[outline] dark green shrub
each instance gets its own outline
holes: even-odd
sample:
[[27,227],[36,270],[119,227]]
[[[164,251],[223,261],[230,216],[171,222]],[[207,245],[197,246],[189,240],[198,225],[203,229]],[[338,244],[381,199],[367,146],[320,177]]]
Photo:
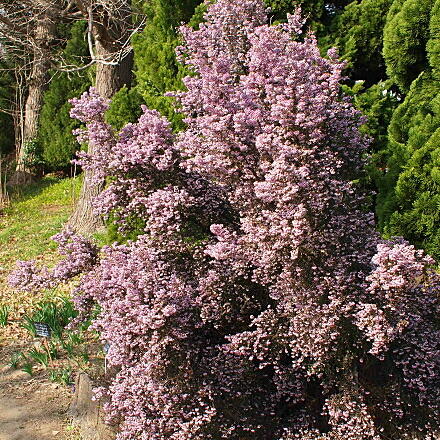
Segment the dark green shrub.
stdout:
[[[54,72],[54,76],[44,96],[44,102],[40,117],[40,126],[38,142],[41,146],[42,156],[47,170],[57,170],[70,168],[70,163],[75,153],[79,149],[78,144],[72,133],[73,129],[78,128],[79,124],[69,117],[70,106],[69,99],[79,95],[91,85],[91,81],[86,69],[74,72]],[[70,38],[64,51],[63,56],[67,63],[74,65],[84,64],[88,59],[88,50],[84,37],[86,23],[79,21],[72,25]]]

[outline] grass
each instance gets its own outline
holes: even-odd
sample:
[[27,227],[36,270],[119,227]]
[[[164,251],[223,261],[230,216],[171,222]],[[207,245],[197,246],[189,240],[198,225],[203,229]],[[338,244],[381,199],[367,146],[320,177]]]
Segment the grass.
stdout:
[[12,305],[14,309],[20,308],[22,302],[26,303],[26,298],[22,295],[12,292],[7,285],[7,275],[14,269],[17,260],[26,260],[35,259],[44,264],[53,264],[57,261],[56,244],[49,238],[61,230],[73,208],[75,198],[79,193],[81,183],[80,178],[70,179],[61,179],[48,176],[35,183],[22,187],[14,192],[11,197],[12,204],[0,212],[0,302]]
[[11,206],[3,210],[0,220],[0,266],[8,268],[17,259],[26,260],[35,258],[44,253],[55,249],[55,244],[51,242],[50,237],[61,230],[62,226],[68,218],[73,206],[74,195],[79,193],[80,179],[59,179],[52,177],[45,177],[38,182],[24,187],[13,194]]
[[[80,178],[70,179],[63,179],[47,176],[40,181],[20,189],[11,195],[12,202],[10,206],[0,211],[0,353],[3,346],[9,354],[4,360],[13,368],[21,369],[29,374],[43,374],[63,384],[70,383],[75,372],[79,370],[90,371],[92,375],[98,376],[103,369],[103,356],[99,349],[100,345],[96,334],[87,330],[90,321],[86,322],[75,331],[65,328],[70,318],[75,315],[70,298],[75,282],[64,284],[36,295],[13,290],[7,284],[7,277],[11,271],[15,269],[17,260],[36,260],[37,266],[53,267],[60,259],[56,244],[49,238],[61,231],[73,208],[75,200],[79,194],[81,182]],[[35,322],[46,323],[51,328],[51,337],[47,339],[36,337]]]
[[[100,344],[95,334],[87,332],[87,322],[75,332],[65,328],[69,318],[75,314],[70,300],[72,284],[49,290],[39,296],[13,290],[7,286],[7,276],[15,268],[17,260],[36,259],[38,266],[53,266],[61,258],[56,251],[56,244],[49,238],[59,232],[68,218],[79,194],[81,182],[80,178],[72,179],[63,179],[47,176],[40,181],[22,188],[11,195],[11,206],[0,210],[0,346],[1,362],[8,364],[11,368],[24,371],[31,376],[44,377],[60,384],[70,385],[77,370],[92,371],[95,376],[103,370],[103,357],[99,351]],[[52,338],[35,338],[35,322],[42,322],[50,325]],[[78,430],[66,420],[66,434],[70,440],[80,440]]]

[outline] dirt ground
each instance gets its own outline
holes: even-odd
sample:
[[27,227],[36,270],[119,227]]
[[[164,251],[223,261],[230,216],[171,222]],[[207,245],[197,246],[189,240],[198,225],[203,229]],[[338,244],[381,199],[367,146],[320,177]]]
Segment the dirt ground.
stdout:
[[56,383],[50,382],[42,369],[36,369],[32,376],[23,371],[13,369],[8,364],[12,350],[20,349],[27,341],[15,340],[15,344],[11,344],[11,338],[7,338],[0,338],[0,440],[81,440],[76,430],[70,423],[67,411],[71,400],[72,392],[70,388]]

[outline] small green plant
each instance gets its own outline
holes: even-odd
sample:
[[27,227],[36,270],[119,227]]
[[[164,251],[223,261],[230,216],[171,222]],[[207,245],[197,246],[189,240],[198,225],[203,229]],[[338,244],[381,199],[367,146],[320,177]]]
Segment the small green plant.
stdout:
[[49,372],[49,377],[51,381],[65,385],[68,385],[72,383],[71,377],[72,375],[72,371],[71,367],[64,367],[66,368],[54,369]]
[[76,332],[70,332],[68,333],[67,334],[67,338],[71,343],[75,345],[79,345],[83,343],[84,341],[84,339],[82,335]]
[[69,357],[74,357],[75,347],[78,346],[84,342],[84,338],[79,333],[73,332],[67,332],[65,336],[65,339],[60,340],[62,348],[66,351]]
[[25,142],[24,147],[24,152],[22,160],[26,168],[36,168],[41,167],[44,163],[42,155],[41,147],[37,139],[32,139]]
[[71,341],[67,340],[61,340],[61,345],[63,349],[67,352],[68,357],[73,357],[74,351],[74,345]]
[[0,305],[0,326],[2,327],[6,327],[8,323],[10,310],[10,307],[6,305]]
[[10,360],[9,365],[11,368],[16,369],[19,367],[20,362],[24,359],[25,359],[25,354],[24,356],[23,352],[14,352],[11,356]]
[[22,371],[28,373],[31,377],[33,374],[33,366],[31,362],[26,362],[22,367],[21,369]]
[[85,350],[83,351],[81,351],[80,355],[79,355],[82,360],[86,363],[89,362],[90,357],[88,352]]
[[63,331],[71,319],[75,317],[77,313],[74,308],[72,302],[66,298],[54,298],[54,300],[46,301],[39,303],[35,311],[30,315],[25,315],[22,327],[26,328],[33,336],[36,336],[35,322],[39,322],[47,324],[51,330],[52,336],[61,340]]
[[57,346],[55,342],[51,341],[50,342],[47,347],[47,351],[50,358],[51,359],[57,359],[59,356],[59,354]]
[[35,337],[36,335],[36,331],[32,317],[29,316],[24,314],[23,321],[21,324],[22,327],[29,331],[30,334]]
[[28,356],[36,362],[44,366],[44,368],[47,368],[49,364],[49,353],[46,351],[41,351],[36,348],[33,348],[28,351]]

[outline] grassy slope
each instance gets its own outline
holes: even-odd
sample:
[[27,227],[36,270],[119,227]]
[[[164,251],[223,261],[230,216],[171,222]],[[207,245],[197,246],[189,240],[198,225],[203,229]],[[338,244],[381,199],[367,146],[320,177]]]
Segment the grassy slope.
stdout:
[[[23,188],[13,196],[11,205],[0,213],[0,305],[5,304],[11,307],[11,318],[6,327],[0,327],[0,371],[4,376],[0,378],[8,384],[8,397],[23,396],[29,383],[26,379],[32,379],[32,394],[37,388],[38,398],[42,404],[52,397],[47,386],[51,381],[63,384],[71,383],[77,370],[86,371],[92,375],[103,369],[104,362],[100,344],[92,334],[80,335],[84,341],[75,343],[69,339],[67,332],[63,333],[63,343],[70,344],[71,354],[61,343],[51,338],[57,349],[58,357],[52,360],[44,367],[31,356],[31,350],[42,352],[41,339],[34,338],[28,331],[22,327],[24,314],[32,314],[34,306],[43,298],[56,302],[59,296],[69,295],[69,286],[49,291],[41,295],[32,295],[10,289],[7,284],[7,276],[14,268],[17,260],[37,259],[39,264],[52,265],[60,258],[56,251],[56,244],[49,238],[61,230],[71,211],[80,189],[80,178],[72,179],[59,179],[52,177],[45,177],[41,181]],[[79,440],[78,430],[68,423],[63,409],[68,403],[69,397],[58,404],[49,404],[51,411],[55,414],[53,418],[58,433],[55,437],[61,440]],[[27,416],[28,425],[42,426],[46,427],[46,418],[37,419],[31,406],[35,399],[21,399],[20,411]],[[32,373],[36,380],[29,376],[19,376],[19,370],[28,364],[32,366]],[[70,397],[70,390],[63,388],[59,392]],[[14,356],[17,361],[17,365],[8,369]],[[6,374],[19,378],[16,385]]]
[[14,195],[11,206],[2,212],[0,218],[0,302],[16,303],[24,299],[15,293],[13,297],[6,284],[7,275],[15,266],[16,260],[36,259],[49,264],[56,259],[55,245],[49,238],[60,231],[73,207],[74,195],[78,195],[80,183],[79,179],[58,179],[51,177],[46,177],[37,183],[27,186]]

